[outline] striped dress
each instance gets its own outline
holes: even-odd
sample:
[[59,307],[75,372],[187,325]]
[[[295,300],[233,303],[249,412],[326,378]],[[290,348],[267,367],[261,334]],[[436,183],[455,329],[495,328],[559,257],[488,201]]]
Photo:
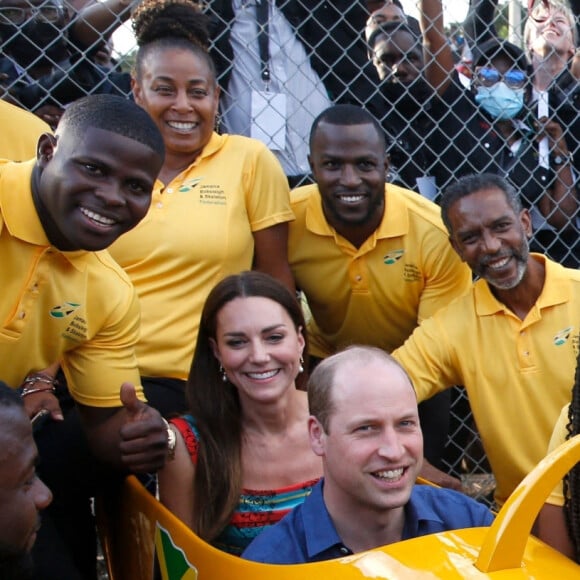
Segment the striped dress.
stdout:
[[[235,555],[240,555],[256,536],[267,526],[273,525],[281,519],[292,509],[303,502],[319,479],[316,479],[273,490],[258,490],[242,489],[239,502],[234,512],[230,522],[213,543],[215,547]],[[185,442],[193,463],[197,462],[199,439],[199,435],[191,415],[172,419],[171,423],[179,430]]]

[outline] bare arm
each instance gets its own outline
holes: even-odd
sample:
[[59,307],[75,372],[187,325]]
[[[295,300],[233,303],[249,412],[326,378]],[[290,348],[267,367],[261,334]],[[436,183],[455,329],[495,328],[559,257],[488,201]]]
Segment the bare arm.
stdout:
[[568,532],[565,520],[564,509],[563,507],[545,503],[539,514],[535,524],[535,534],[543,541],[571,559],[575,558],[573,545]]
[[449,85],[454,68],[453,55],[444,30],[443,10],[441,0],[421,0],[419,5],[420,13],[420,22],[423,35],[425,58],[425,75],[428,82],[439,95],[443,94]]
[[294,293],[295,289],[295,285],[291,271],[288,262],[288,251],[287,247],[288,237],[288,224],[285,222],[257,231],[253,232],[255,245],[254,262],[253,269],[269,274],[276,278],[286,286]]
[[100,41],[103,36],[108,36],[125,21],[130,17],[132,2],[127,0],[105,0],[102,2],[96,2],[85,7],[79,11],[72,26],[72,35],[76,42],[76,44],[89,49],[95,43]]
[[100,408],[83,405],[77,403],[90,446],[96,456],[101,460],[119,469],[127,469],[134,472],[153,472],[163,466],[167,455],[167,433],[165,425],[158,411],[137,399],[134,386],[125,382],[121,388],[121,400],[124,407],[108,408]]
[[195,468],[182,437],[177,429],[170,427],[175,431],[177,441],[174,458],[167,461],[164,466],[158,473],[158,480],[160,501],[174,514],[188,526],[193,527],[194,496],[193,492],[195,477]]
[[575,178],[572,168],[573,164],[561,126],[558,122],[544,117],[538,121],[543,128],[539,137],[548,136],[552,158],[560,156],[565,162],[553,167],[556,175],[552,188],[546,192],[539,201],[538,208],[542,214],[552,226],[559,230],[570,225],[570,220],[574,218],[578,209],[578,203],[575,184]]
[[423,465],[420,474],[421,477],[441,487],[446,488],[453,489],[457,491],[462,491],[462,485],[460,480],[440,470],[428,462],[426,458],[423,459]]

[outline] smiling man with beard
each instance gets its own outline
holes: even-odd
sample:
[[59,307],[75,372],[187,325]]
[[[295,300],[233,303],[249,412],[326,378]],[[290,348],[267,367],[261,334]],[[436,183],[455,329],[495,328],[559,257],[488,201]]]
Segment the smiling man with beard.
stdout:
[[[312,316],[308,327],[311,357],[322,359],[353,343],[373,345],[389,352],[402,345],[420,322],[468,290],[471,283],[470,273],[448,244],[447,236],[436,205],[415,193],[385,182],[388,164],[382,130],[374,118],[363,109],[350,105],[337,105],[326,110],[315,120],[311,130],[309,160],[316,183],[292,191],[291,200],[296,219],[289,223],[289,262],[297,285],[305,294]],[[419,408],[426,442],[426,459],[438,465],[447,436],[449,392]],[[448,478],[437,482],[451,485],[459,483]]]
[[580,314],[580,272],[563,267],[541,255],[528,252],[528,239],[531,235],[531,219],[528,211],[522,208],[518,192],[502,178],[493,174],[464,176],[445,191],[442,200],[442,213],[452,247],[479,278],[468,293],[421,324],[403,346],[392,353],[410,374],[420,402],[456,384],[465,385],[477,426],[497,483],[495,497],[498,504],[502,504],[519,483],[545,455],[552,431],[561,409],[569,400],[575,372]]
[[30,553],[40,526],[40,511],[46,508],[52,500],[51,492],[36,475],[35,467],[38,457],[36,446],[33,439],[31,422],[26,415],[21,399],[16,392],[0,381],[0,567],[0,577],[4,580],[29,580],[32,576],[32,559]]
[[322,458],[324,477],[314,488],[310,496],[282,520],[258,536],[242,555],[246,559],[275,564],[293,564],[322,561],[360,552],[407,539],[449,530],[490,525],[494,518],[487,508],[459,492],[414,484],[421,467],[423,441],[419,421],[416,396],[408,376],[399,364],[388,354],[378,348],[355,346],[328,358],[315,369],[308,383],[309,417],[308,425],[312,450]]

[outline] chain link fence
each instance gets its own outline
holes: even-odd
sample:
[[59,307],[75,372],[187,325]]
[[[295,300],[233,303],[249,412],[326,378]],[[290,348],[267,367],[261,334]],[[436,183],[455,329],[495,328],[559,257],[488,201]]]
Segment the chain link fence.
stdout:
[[[514,54],[506,69],[522,69],[525,78],[502,76],[516,91],[523,88],[525,104],[508,131],[499,131],[474,97],[461,55],[464,35],[460,26],[454,26],[441,47],[431,40],[443,31],[436,18],[421,32],[413,18],[402,24],[372,23],[384,27],[372,49],[364,38],[369,5],[379,6],[382,2],[303,0],[277,0],[260,16],[258,0],[211,0],[196,3],[211,18],[211,52],[218,69],[221,88],[221,130],[262,138],[274,150],[293,184],[308,182],[307,142],[310,126],[317,114],[333,103],[349,103],[363,106],[373,113],[386,132],[391,166],[388,178],[436,201],[443,187],[461,174],[490,171],[507,176],[520,191],[523,203],[532,213],[535,230],[532,247],[569,266],[579,266],[576,181],[580,165],[579,84],[572,78],[553,91],[556,106],[547,110],[540,93],[533,91],[531,70]],[[116,48],[110,37],[130,16],[131,6],[120,0],[84,5],[62,4],[57,0],[0,0],[0,31],[2,51],[0,70],[4,98],[40,115],[54,114],[85,94],[106,92],[130,96],[130,74],[135,48],[128,33],[116,37]],[[463,389],[456,388],[446,464],[450,472],[462,477],[474,496],[490,501],[494,486]],[[511,28],[500,5],[497,19],[490,20],[484,10],[496,10],[496,1],[474,1],[482,10],[472,18],[470,32],[475,37],[472,59],[478,59],[477,47],[499,33],[522,47],[523,28]],[[498,46],[476,63],[484,65],[504,51]],[[479,87],[494,82],[479,69]],[[431,48],[422,59],[425,39]],[[382,68],[385,77],[381,80],[376,70]]]

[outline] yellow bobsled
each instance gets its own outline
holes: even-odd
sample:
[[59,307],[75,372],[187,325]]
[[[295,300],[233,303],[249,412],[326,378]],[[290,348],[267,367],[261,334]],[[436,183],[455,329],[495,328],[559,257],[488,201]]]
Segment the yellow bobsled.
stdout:
[[466,529],[429,535],[386,546],[362,553],[326,562],[288,566],[260,564],[243,560],[220,551],[204,542],[167,510],[132,476],[125,481],[121,495],[112,505],[110,501],[100,502],[99,520],[102,542],[111,580],[152,580],[156,557],[163,580],[327,580],[382,579],[398,580],[471,579],[524,580],[580,578],[580,566],[529,534],[532,525],[546,498],[556,484],[580,458],[580,435],[563,444],[545,459],[524,479],[502,508],[491,527]]

